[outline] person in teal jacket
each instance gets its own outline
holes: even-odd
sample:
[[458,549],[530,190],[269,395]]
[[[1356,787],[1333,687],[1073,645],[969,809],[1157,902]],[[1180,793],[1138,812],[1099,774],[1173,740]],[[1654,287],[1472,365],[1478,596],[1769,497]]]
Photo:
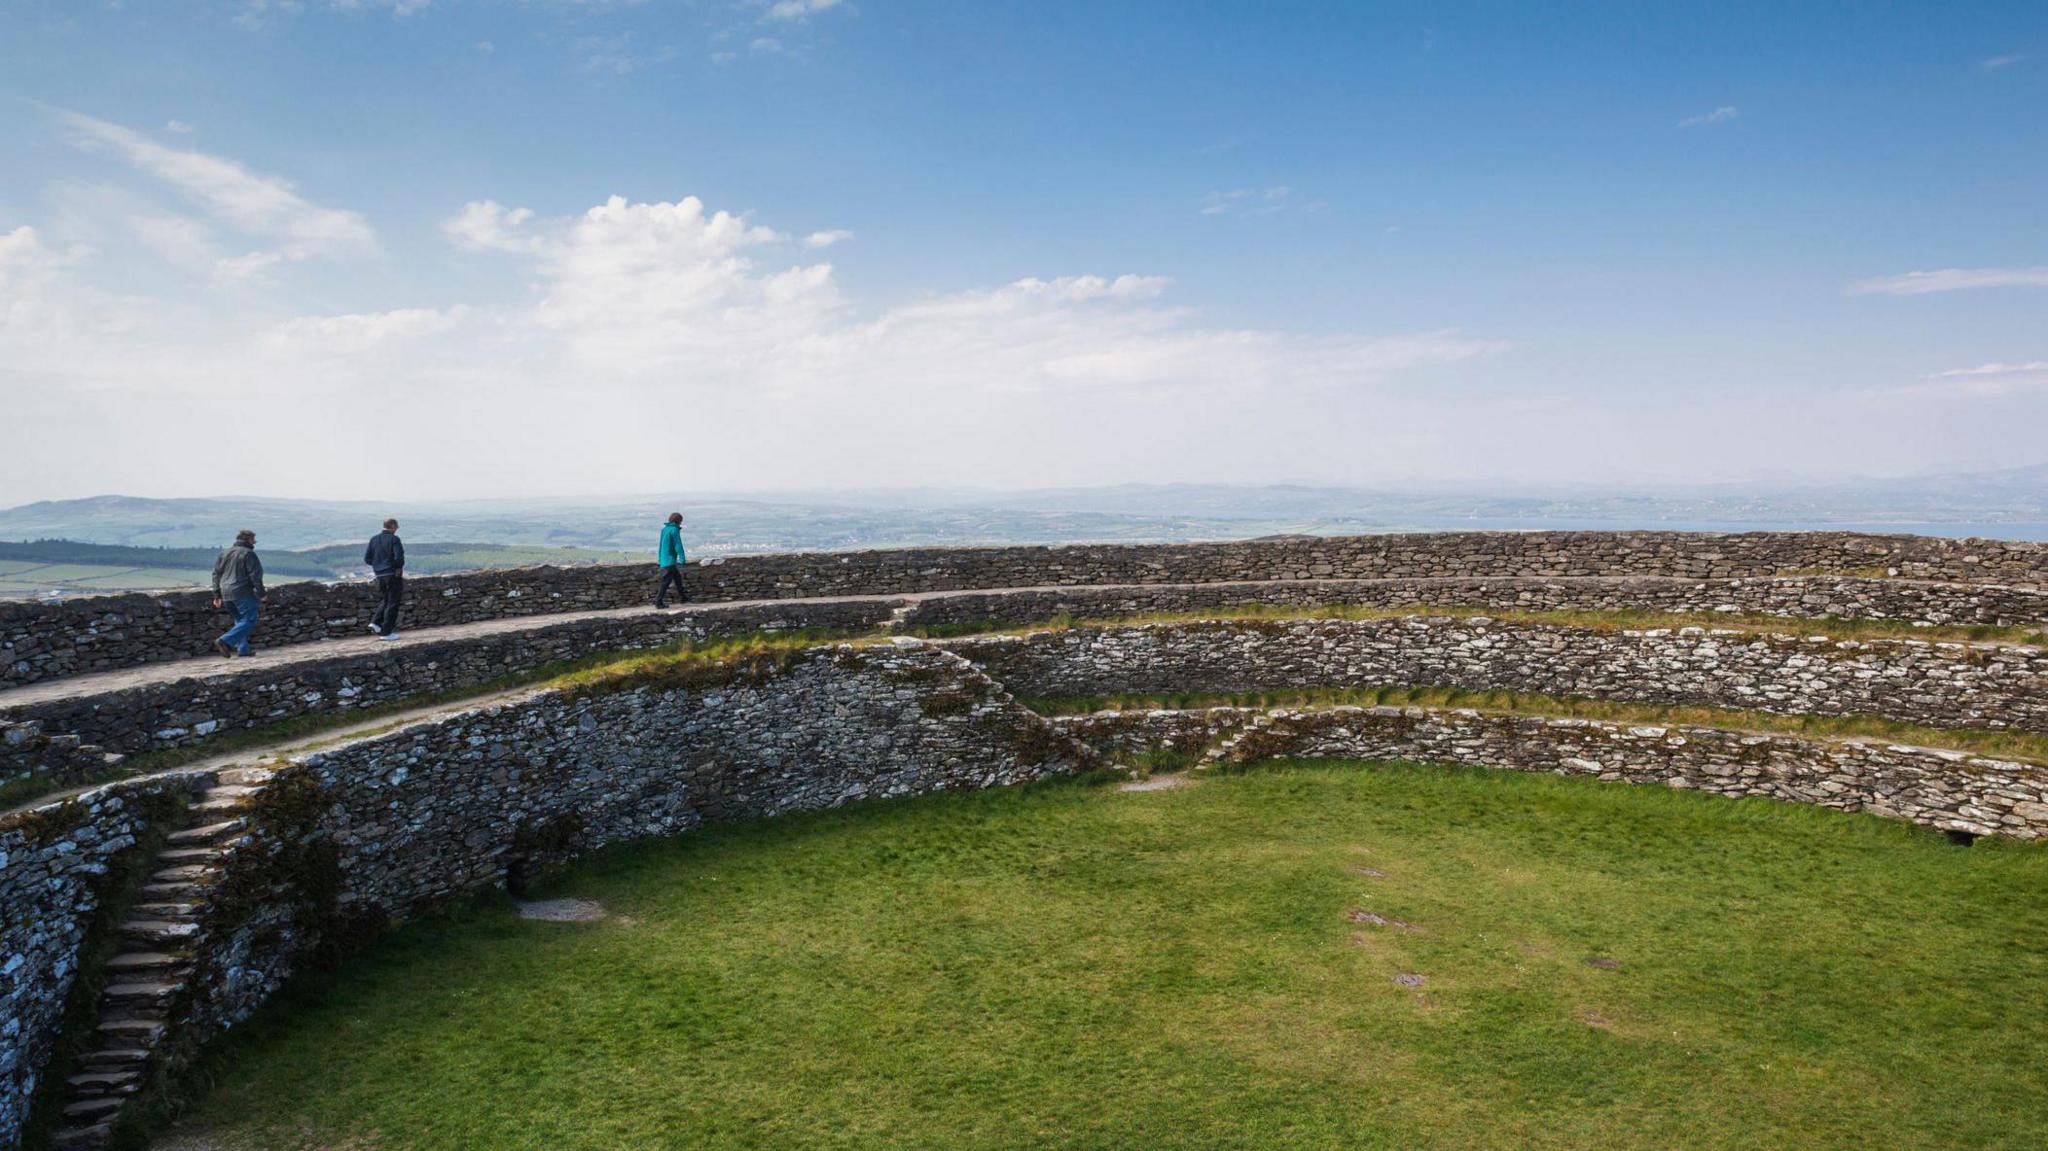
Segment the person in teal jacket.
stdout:
[[683,565],[686,561],[681,535],[683,517],[680,512],[672,512],[660,530],[657,552],[657,561],[662,573],[655,603],[657,609],[665,609],[668,589],[673,584],[679,602],[687,602],[688,597],[683,580]]

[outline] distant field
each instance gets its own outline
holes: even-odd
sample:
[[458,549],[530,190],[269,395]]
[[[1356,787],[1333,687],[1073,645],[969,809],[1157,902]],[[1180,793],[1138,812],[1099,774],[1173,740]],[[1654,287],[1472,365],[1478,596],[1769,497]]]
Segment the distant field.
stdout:
[[[0,598],[32,597],[55,592],[99,593],[188,589],[208,586],[215,548],[158,548],[87,544],[60,540],[0,543]],[[535,565],[622,562],[646,558],[635,553],[568,547],[420,543],[407,545],[408,572],[418,576],[458,570]],[[274,583],[311,579],[336,580],[361,574],[361,544],[347,544],[297,551],[261,551],[267,578]]]

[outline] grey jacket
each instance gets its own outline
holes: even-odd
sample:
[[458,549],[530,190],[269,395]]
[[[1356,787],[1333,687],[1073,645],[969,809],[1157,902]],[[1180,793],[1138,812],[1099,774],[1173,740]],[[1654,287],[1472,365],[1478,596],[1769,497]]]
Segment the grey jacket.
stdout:
[[253,548],[238,543],[221,552],[213,568],[212,585],[215,596],[224,600],[235,600],[250,596],[261,597],[265,594],[261,562]]

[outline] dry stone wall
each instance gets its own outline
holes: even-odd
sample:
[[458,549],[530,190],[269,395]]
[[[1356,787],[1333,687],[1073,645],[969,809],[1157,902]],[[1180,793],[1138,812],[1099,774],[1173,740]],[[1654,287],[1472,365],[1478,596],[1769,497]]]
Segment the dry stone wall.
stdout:
[[[0,693],[0,721],[12,724],[0,736],[0,779],[41,777],[58,786],[90,781],[106,769],[106,753],[125,755],[198,744],[223,733],[256,728],[303,716],[356,709],[430,693],[473,688],[514,673],[609,652],[650,648],[677,641],[802,629],[869,629],[888,622],[892,606],[886,601],[840,601],[828,603],[744,606],[687,613],[604,616],[460,639],[436,640],[429,634],[360,654],[300,659],[272,666],[223,660],[204,664],[210,674],[78,695],[38,690],[39,701],[12,704]],[[53,754],[47,732],[62,732],[64,755]],[[33,733],[15,740],[16,729]]]
[[1688,788],[1731,797],[1758,796],[1903,818],[1951,831],[2032,839],[2048,836],[2048,770],[2040,766],[1939,750],[1848,740],[1817,740],[1686,726],[1629,725],[1597,721],[1486,714],[1473,711],[1383,707],[1274,712],[1217,750],[1212,763],[1240,763],[1277,758],[1391,759],[1463,764]]
[[[686,569],[692,595],[709,600],[842,596],[1013,587],[1372,578],[1660,576],[1705,580],[1770,576],[1792,571],[1853,572],[1884,569],[1909,578],[2030,585],[2048,584],[2048,550],[2030,543],[1834,533],[1529,532],[1525,533],[1444,533],[1266,540],[1209,544],[921,549],[738,557]],[[0,685],[192,656],[227,626],[203,592],[0,604]],[[407,620],[415,628],[519,616],[622,607],[649,602],[656,574],[651,565],[599,565],[573,568],[538,567],[419,578],[409,582]],[[275,588],[266,607],[265,636],[273,644],[361,634],[376,603],[369,585],[301,583]]]
[[1192,692],[1225,693],[1283,689],[1424,686],[1516,691],[1670,705],[1701,705],[1820,715],[1869,714],[1934,726],[2048,730],[2048,653],[2033,647],[1761,635],[1703,628],[1614,630],[1487,619],[1413,616],[1370,620],[1236,620],[1050,630],[1026,635],[945,641],[1022,696],[1044,698]]

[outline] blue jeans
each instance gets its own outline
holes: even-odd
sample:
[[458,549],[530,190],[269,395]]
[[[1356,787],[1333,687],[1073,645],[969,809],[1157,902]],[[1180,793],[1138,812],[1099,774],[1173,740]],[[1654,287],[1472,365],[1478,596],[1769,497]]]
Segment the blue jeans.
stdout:
[[255,596],[246,596],[229,602],[235,616],[235,623],[231,629],[220,637],[218,641],[243,655],[252,653],[248,641],[260,616],[260,602]]

